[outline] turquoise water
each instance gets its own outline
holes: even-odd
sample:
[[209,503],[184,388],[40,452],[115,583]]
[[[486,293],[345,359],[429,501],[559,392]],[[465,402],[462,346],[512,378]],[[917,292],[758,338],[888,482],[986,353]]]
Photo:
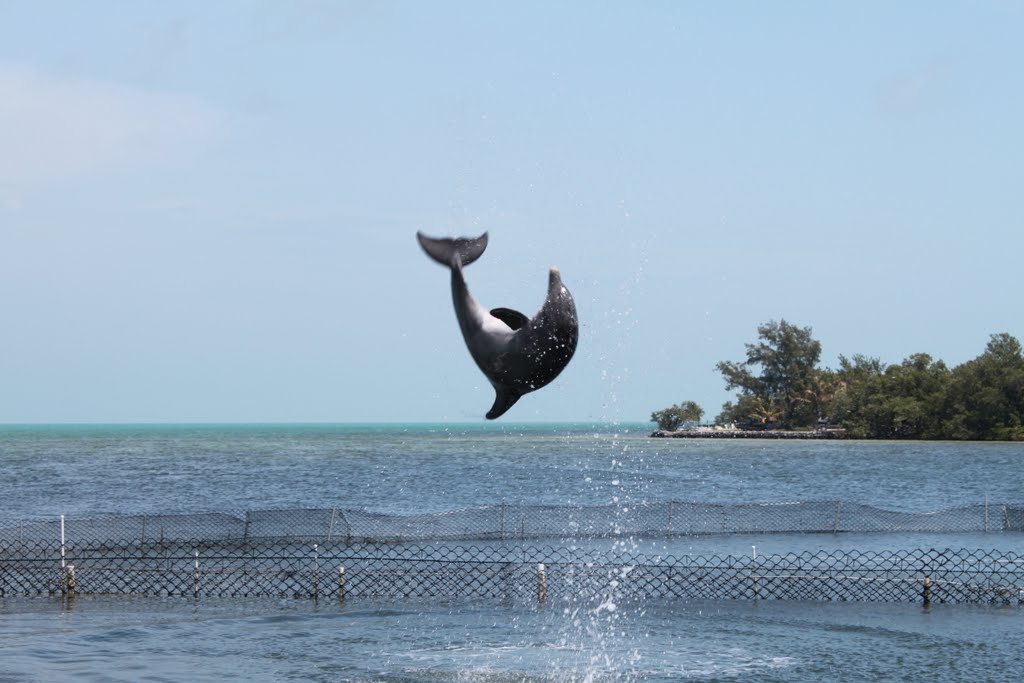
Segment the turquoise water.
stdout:
[[930,510],[954,505],[1014,501],[1024,498],[1024,444],[825,441],[736,441],[650,439],[648,425],[475,425],[312,425],[0,426],[0,462],[10,476],[0,478],[0,519],[46,518],[118,513],[224,511],[288,507],[360,507],[387,512],[427,512],[500,502],[546,504],[599,504],[665,500],[733,502],[843,499],[896,510]]
[[[1019,653],[1024,650],[1024,614],[1019,608],[846,604],[641,601],[597,606],[562,599],[540,608],[487,602],[329,602],[261,600],[185,600],[82,596],[71,602],[46,598],[0,598],[0,681],[215,680],[417,681],[574,681],[775,680],[1017,681]],[[387,512],[429,512],[496,503],[623,505],[662,500],[732,502],[843,499],[899,510],[920,511],[984,501],[1018,502],[1024,499],[1024,445],[1013,444],[649,440],[647,425],[472,425],[368,425],[0,426],[0,520],[126,513],[224,511],[301,507],[359,507]],[[1020,533],[976,534],[706,537],[681,541],[701,553],[787,552],[806,548],[1021,547]]]

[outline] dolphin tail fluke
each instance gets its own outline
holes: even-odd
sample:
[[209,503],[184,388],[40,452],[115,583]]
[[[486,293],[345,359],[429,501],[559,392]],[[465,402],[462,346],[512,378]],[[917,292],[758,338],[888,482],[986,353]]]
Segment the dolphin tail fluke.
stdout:
[[487,232],[476,238],[431,238],[417,231],[417,238],[421,246],[430,257],[443,265],[450,267],[455,267],[457,262],[463,266],[469,265],[482,255],[488,244],[488,236]]
[[501,416],[517,402],[522,395],[505,387],[496,387],[496,399],[490,410],[486,415],[487,420],[492,420]]

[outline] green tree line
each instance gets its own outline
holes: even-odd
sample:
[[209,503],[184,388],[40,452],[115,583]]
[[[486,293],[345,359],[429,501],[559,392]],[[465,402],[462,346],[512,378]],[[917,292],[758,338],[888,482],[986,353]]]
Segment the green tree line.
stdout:
[[[716,366],[730,390],[737,390],[736,400],[727,402],[716,419],[716,424],[767,425],[785,429],[804,429],[825,424],[842,428],[853,438],[985,440],[1024,440],[1024,356],[1020,342],[1007,333],[992,334],[982,355],[953,368],[925,353],[915,353],[898,364],[890,365],[864,355],[840,356],[838,369],[819,368],[821,344],[812,337],[811,327],[800,327],[783,321],[771,321],[758,327],[758,342],[746,345],[745,361],[720,361]],[[652,420],[661,423],[653,413]]]

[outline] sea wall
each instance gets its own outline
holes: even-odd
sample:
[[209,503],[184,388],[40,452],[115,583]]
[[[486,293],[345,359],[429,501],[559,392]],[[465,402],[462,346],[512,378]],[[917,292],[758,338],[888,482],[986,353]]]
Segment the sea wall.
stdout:
[[844,429],[826,429],[799,431],[787,430],[757,430],[702,428],[696,428],[676,431],[656,430],[650,436],[656,438],[701,438],[724,439],[843,439],[847,437]]

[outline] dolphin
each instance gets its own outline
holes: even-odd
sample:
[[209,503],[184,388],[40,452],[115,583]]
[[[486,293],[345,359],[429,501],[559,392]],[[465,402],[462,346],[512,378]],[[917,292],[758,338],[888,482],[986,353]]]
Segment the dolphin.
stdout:
[[558,268],[550,269],[547,296],[541,309],[531,319],[518,311],[507,308],[496,308],[489,311],[479,304],[470,293],[463,275],[463,267],[473,263],[482,255],[488,244],[488,233],[476,238],[431,238],[417,231],[418,241],[429,257],[450,269],[453,304],[462,334],[471,356],[495,389],[496,398],[485,418],[492,420],[501,416],[525,394],[537,390],[553,381],[568,364],[575,352],[579,336],[577,315],[574,300],[562,282]]

